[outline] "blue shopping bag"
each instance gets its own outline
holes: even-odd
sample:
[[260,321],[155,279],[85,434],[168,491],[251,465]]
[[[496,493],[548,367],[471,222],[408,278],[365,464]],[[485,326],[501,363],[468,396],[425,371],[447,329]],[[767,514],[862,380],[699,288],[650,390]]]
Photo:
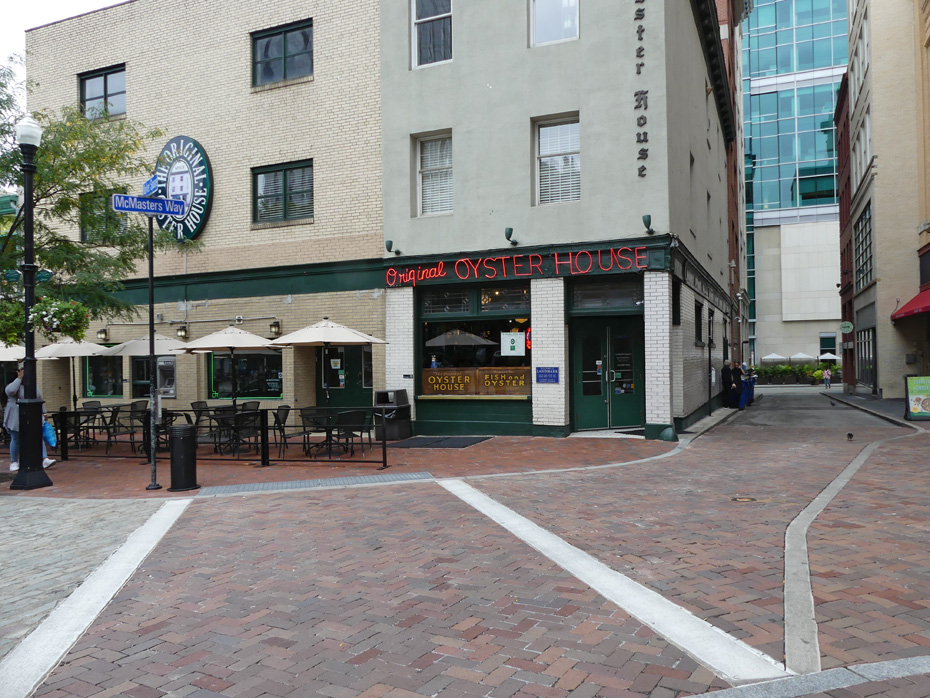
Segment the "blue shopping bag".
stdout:
[[43,421],[43,437],[47,445],[52,448],[57,447],[57,435],[53,425],[47,421]]

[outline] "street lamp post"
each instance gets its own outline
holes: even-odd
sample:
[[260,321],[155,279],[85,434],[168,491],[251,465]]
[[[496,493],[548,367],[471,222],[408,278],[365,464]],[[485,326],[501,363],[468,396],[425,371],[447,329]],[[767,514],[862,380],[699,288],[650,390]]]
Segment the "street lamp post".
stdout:
[[36,170],[34,158],[42,139],[42,127],[30,116],[26,116],[16,125],[16,138],[23,156],[24,215],[23,220],[24,239],[22,272],[24,292],[25,321],[25,352],[23,382],[24,399],[18,401],[20,425],[20,467],[10,488],[28,490],[53,485],[42,465],[42,409],[43,401],[37,398],[37,383],[34,333],[30,321],[30,314],[35,300],[36,266],[34,256],[34,204],[33,177]]

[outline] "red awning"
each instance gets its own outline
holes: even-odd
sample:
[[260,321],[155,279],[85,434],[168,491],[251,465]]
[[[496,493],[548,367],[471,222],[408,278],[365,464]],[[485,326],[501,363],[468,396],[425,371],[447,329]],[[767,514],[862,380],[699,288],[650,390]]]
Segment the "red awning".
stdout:
[[892,314],[891,319],[896,320],[913,315],[930,312],[930,288],[919,293],[902,307]]

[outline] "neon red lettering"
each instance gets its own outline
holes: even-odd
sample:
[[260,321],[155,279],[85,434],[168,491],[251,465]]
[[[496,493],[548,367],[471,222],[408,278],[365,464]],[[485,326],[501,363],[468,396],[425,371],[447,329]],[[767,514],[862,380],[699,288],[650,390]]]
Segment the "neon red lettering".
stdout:
[[506,262],[510,257],[503,256],[498,258],[501,263],[501,268],[503,277],[507,279],[506,266]]
[[529,257],[530,275],[532,275],[535,268],[540,276],[543,275],[542,264],[542,256],[537,254],[531,254]]
[[472,262],[471,260],[466,258],[465,260],[469,267],[469,274],[474,273],[474,278],[478,279],[478,269],[480,265],[482,260],[479,258],[476,262]]
[[[460,279],[464,280],[468,279],[469,276],[467,260],[465,259],[461,259],[456,261],[454,269],[457,277]],[[465,263],[466,273],[464,276],[460,273],[459,265]]]
[[[632,252],[631,248],[627,247],[622,247],[611,253],[616,257],[618,268],[622,270],[628,270],[632,268],[633,262],[631,258],[622,254],[624,251],[628,252]],[[626,265],[622,264],[626,261]]]
[[480,262],[485,269],[494,273],[490,275],[486,273],[484,275],[485,278],[492,279],[497,276],[497,270],[490,265],[495,261],[495,258],[483,258]]
[[556,252],[554,256],[556,275],[559,275],[559,265],[568,265],[569,269],[569,274],[573,273],[572,260],[572,254],[570,251],[568,254],[568,260],[567,262],[563,260],[561,262],[559,259],[559,254]]
[[[593,265],[593,259],[592,255],[588,252],[583,250],[584,251],[577,252],[575,258],[575,264],[577,272],[583,274],[589,273]],[[587,256],[587,268],[582,270],[580,260],[582,254]]]
[[605,271],[611,270],[614,264],[614,255],[612,249],[609,256],[610,260],[610,266],[605,268],[602,263],[602,250],[598,250],[598,262],[600,270]]
[[389,287],[395,286],[397,273],[395,269],[391,268],[386,271],[386,282]]
[[635,253],[636,265],[638,269],[644,269],[648,268],[646,253],[646,247],[635,247]]
[[521,272],[518,260],[523,258],[525,255],[515,255],[510,259],[512,259],[513,271],[514,275],[519,276],[527,276],[532,274],[532,271],[524,273]]

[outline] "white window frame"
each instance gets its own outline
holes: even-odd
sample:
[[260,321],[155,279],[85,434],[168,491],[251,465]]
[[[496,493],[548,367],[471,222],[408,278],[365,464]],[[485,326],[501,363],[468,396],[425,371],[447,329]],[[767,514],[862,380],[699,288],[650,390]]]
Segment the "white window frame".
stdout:
[[537,41],[536,36],[536,5],[541,0],[529,0],[530,4],[531,42],[531,46],[547,46],[565,42],[578,40],[580,33],[580,0],[575,0],[575,18],[576,36],[544,42]]
[[[579,179],[579,194],[577,199],[570,199],[557,201],[543,202],[541,194],[542,186],[540,171],[541,159],[577,154],[580,165],[581,147],[580,120],[578,114],[573,116],[564,118],[536,121],[534,125],[535,174],[535,205],[540,206],[556,205],[578,201],[581,197],[581,183]],[[557,153],[551,153],[543,156],[540,151],[540,133],[543,128],[568,124],[578,124],[579,132],[579,146],[577,151],[568,151]]]
[[419,46],[418,35],[418,25],[425,23],[446,18],[452,19],[454,4],[454,0],[450,0],[450,8],[448,13],[442,13],[421,19],[417,19],[417,0],[410,0],[411,24],[411,58],[412,68],[416,69],[423,68],[450,63],[452,58],[445,60],[420,64],[419,59],[418,50]]
[[[417,215],[420,217],[429,217],[453,214],[454,208],[454,150],[453,153],[452,163],[447,167],[442,167],[432,168],[424,170],[422,166],[422,143],[447,140],[452,144],[452,135],[450,131],[445,133],[417,139],[416,156],[417,178]],[[450,207],[446,210],[430,212],[424,212],[423,207],[423,177],[424,173],[442,171],[447,169],[453,179],[453,184],[452,199]]]

